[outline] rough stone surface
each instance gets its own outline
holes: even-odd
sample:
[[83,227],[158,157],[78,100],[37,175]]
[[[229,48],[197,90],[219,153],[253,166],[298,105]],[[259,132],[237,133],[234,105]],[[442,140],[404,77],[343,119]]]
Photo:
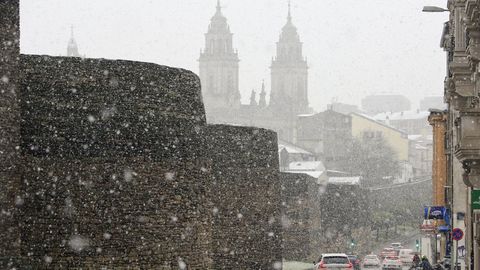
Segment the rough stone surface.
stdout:
[[22,79],[21,83],[22,131],[22,146],[27,153],[37,156],[59,156],[63,158],[90,157],[116,158],[142,155],[157,159],[178,159],[194,157],[194,146],[199,143],[194,135],[196,126],[205,125],[205,116],[201,97],[199,80],[193,73],[173,68],[151,64],[126,61],[113,61],[97,59],[65,58],[42,56],[21,56]]
[[183,70],[136,62],[21,55],[20,101],[21,105],[21,148],[24,160],[20,198],[22,202],[21,228],[23,244],[21,248],[22,265],[58,268],[95,269],[99,268],[174,269],[184,265],[189,269],[272,269],[281,259],[280,191],[276,134],[271,131],[254,128],[206,125],[198,78],[192,73]]
[[101,267],[150,269],[155,268],[175,269],[183,262],[191,269],[209,269],[211,259],[206,255],[210,249],[210,213],[204,207],[208,205],[207,188],[211,163],[200,149],[203,143],[199,128],[206,124],[200,95],[198,78],[191,72],[151,64],[120,61],[21,55],[21,111],[22,117],[21,134],[24,165],[20,198],[23,202],[22,213],[22,244],[21,252],[26,264],[56,268],[96,268]]
[[19,234],[15,217],[16,213],[15,198],[19,182],[19,157],[18,148],[20,136],[19,135],[20,112],[18,107],[17,96],[18,65],[19,47],[19,17],[18,0],[6,0],[0,2],[0,184],[1,188],[0,197],[0,240],[0,269],[6,269],[13,264],[18,250],[19,242]]
[[205,138],[209,141],[208,150],[212,163],[212,171],[213,177],[209,187],[211,191],[211,209],[214,214],[212,228],[213,269],[273,269],[282,259],[281,239],[282,233],[280,220],[281,210],[280,197],[281,193],[278,168],[277,139],[276,133],[265,129],[216,125],[207,127],[205,131]]
[[318,259],[319,251],[319,246],[318,241],[321,228],[321,209],[327,205],[322,205],[320,199],[323,194],[326,183],[319,183],[317,178],[312,177],[306,174],[294,173],[281,173],[280,176],[282,191],[282,214],[283,236],[283,255],[286,260],[299,261],[309,261],[313,257]]

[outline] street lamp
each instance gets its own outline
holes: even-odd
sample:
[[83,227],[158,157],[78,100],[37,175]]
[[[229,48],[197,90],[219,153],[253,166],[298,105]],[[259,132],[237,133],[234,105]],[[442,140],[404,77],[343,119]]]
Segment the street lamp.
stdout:
[[442,8],[440,8],[442,7],[432,6],[424,6],[422,10],[424,12],[447,12],[450,10]]

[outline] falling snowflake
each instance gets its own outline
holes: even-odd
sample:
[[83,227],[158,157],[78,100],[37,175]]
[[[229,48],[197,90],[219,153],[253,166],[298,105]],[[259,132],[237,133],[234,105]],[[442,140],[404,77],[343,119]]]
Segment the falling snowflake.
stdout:
[[175,173],[173,172],[168,172],[166,173],[165,174],[165,179],[171,181],[175,179]]
[[45,263],[50,264],[52,261],[52,257],[45,255],[44,258]]
[[1,81],[4,83],[9,83],[9,78],[8,77],[4,75],[4,76],[1,77]]
[[179,258],[178,261],[179,269],[183,270],[187,268],[187,266],[185,262],[184,263],[183,259]]
[[89,247],[90,243],[89,239],[80,235],[72,235],[69,240],[68,243],[69,247],[76,252],[80,252]]

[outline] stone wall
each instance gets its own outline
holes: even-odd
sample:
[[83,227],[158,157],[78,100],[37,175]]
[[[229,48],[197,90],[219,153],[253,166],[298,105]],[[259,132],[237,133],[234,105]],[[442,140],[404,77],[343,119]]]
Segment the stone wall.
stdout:
[[[6,0],[0,2],[0,185],[1,189],[0,196],[0,229],[2,233],[0,235],[0,269],[6,269],[12,265],[14,257],[17,253],[19,244],[19,233],[17,227],[17,223],[14,218],[16,214],[15,201],[19,182],[19,155],[17,146],[19,145],[19,130],[20,116],[17,99],[18,62],[19,50],[19,17],[18,0]],[[22,202],[17,199],[17,203]]]
[[212,223],[213,257],[214,262],[213,269],[241,269],[279,269],[282,260],[280,210],[280,196],[281,192],[278,173],[277,136],[275,132],[258,128],[251,128],[220,125],[208,126],[205,131],[208,153],[212,160],[212,169],[213,179],[209,186],[211,194],[211,209],[214,215]]
[[194,74],[183,70],[138,62],[22,55],[20,68],[21,148],[23,156],[21,191],[18,196],[21,201],[21,266],[31,265],[49,268],[90,269],[107,268],[174,269],[185,267],[189,269],[278,269],[282,260],[280,214],[280,185],[278,181],[277,139],[275,132],[254,128],[206,125],[198,78]]
[[73,158],[86,157],[112,159],[127,157],[143,156],[156,160],[175,160],[194,159],[197,145],[201,142],[196,132],[206,123],[203,105],[201,99],[199,79],[192,73],[184,70],[144,63],[130,61],[50,57],[46,56],[29,56],[23,55],[21,59],[22,79],[21,83],[22,135],[22,148],[25,154],[37,156],[63,158]]
[[207,189],[211,162],[200,150],[203,142],[199,127],[206,125],[198,80],[194,74],[186,71],[150,64],[132,62],[21,55],[21,105],[22,119],[21,132],[24,167],[22,179],[22,242],[21,256],[27,259],[25,264],[57,268],[98,268],[103,266],[111,268],[176,269],[184,263],[190,269],[209,269],[212,261],[206,255],[210,249],[210,211],[204,208],[208,203]]
[[282,214],[283,236],[283,250],[284,258],[288,260],[299,261],[311,261],[318,258],[319,254],[319,233],[321,230],[320,224],[321,218],[321,208],[320,197],[323,193],[325,183],[320,183],[318,178],[312,177],[306,174],[294,173],[281,173],[280,178],[282,186]]
[[423,180],[404,184],[394,185],[388,187],[374,188],[370,189],[370,203],[373,208],[373,211],[379,210],[391,213],[404,220],[413,220],[417,220],[416,224],[421,224],[423,215],[423,206],[431,205],[432,191],[432,183],[431,179],[425,179]]

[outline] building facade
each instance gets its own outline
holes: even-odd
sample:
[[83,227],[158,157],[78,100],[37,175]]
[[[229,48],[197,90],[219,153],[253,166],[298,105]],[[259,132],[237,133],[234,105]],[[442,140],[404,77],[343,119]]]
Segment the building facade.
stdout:
[[348,151],[348,143],[351,139],[352,135],[352,131],[351,116],[336,112],[332,110],[328,110],[315,114],[299,115],[297,122],[297,144],[302,147],[315,154],[318,159],[323,161],[329,169],[339,169],[342,167],[340,163],[347,159]]
[[441,45],[446,52],[447,72],[445,79],[444,99],[447,104],[447,127],[445,148],[447,153],[447,183],[445,192],[448,206],[452,211],[452,225],[462,227],[462,223],[465,227],[465,254],[464,258],[457,256],[456,245],[453,246],[452,257],[461,262],[463,268],[480,270],[480,215],[475,204],[479,198],[471,196],[480,186],[480,64],[480,0],[449,0],[447,8],[450,14],[449,19],[444,25],[442,34]]
[[363,137],[372,138],[379,137],[384,138],[386,142],[395,152],[399,161],[404,162],[408,162],[409,150],[409,144],[408,137],[406,133],[400,130],[390,126],[374,120],[374,119],[364,115],[355,113],[351,113],[352,129],[352,136],[361,138]]

